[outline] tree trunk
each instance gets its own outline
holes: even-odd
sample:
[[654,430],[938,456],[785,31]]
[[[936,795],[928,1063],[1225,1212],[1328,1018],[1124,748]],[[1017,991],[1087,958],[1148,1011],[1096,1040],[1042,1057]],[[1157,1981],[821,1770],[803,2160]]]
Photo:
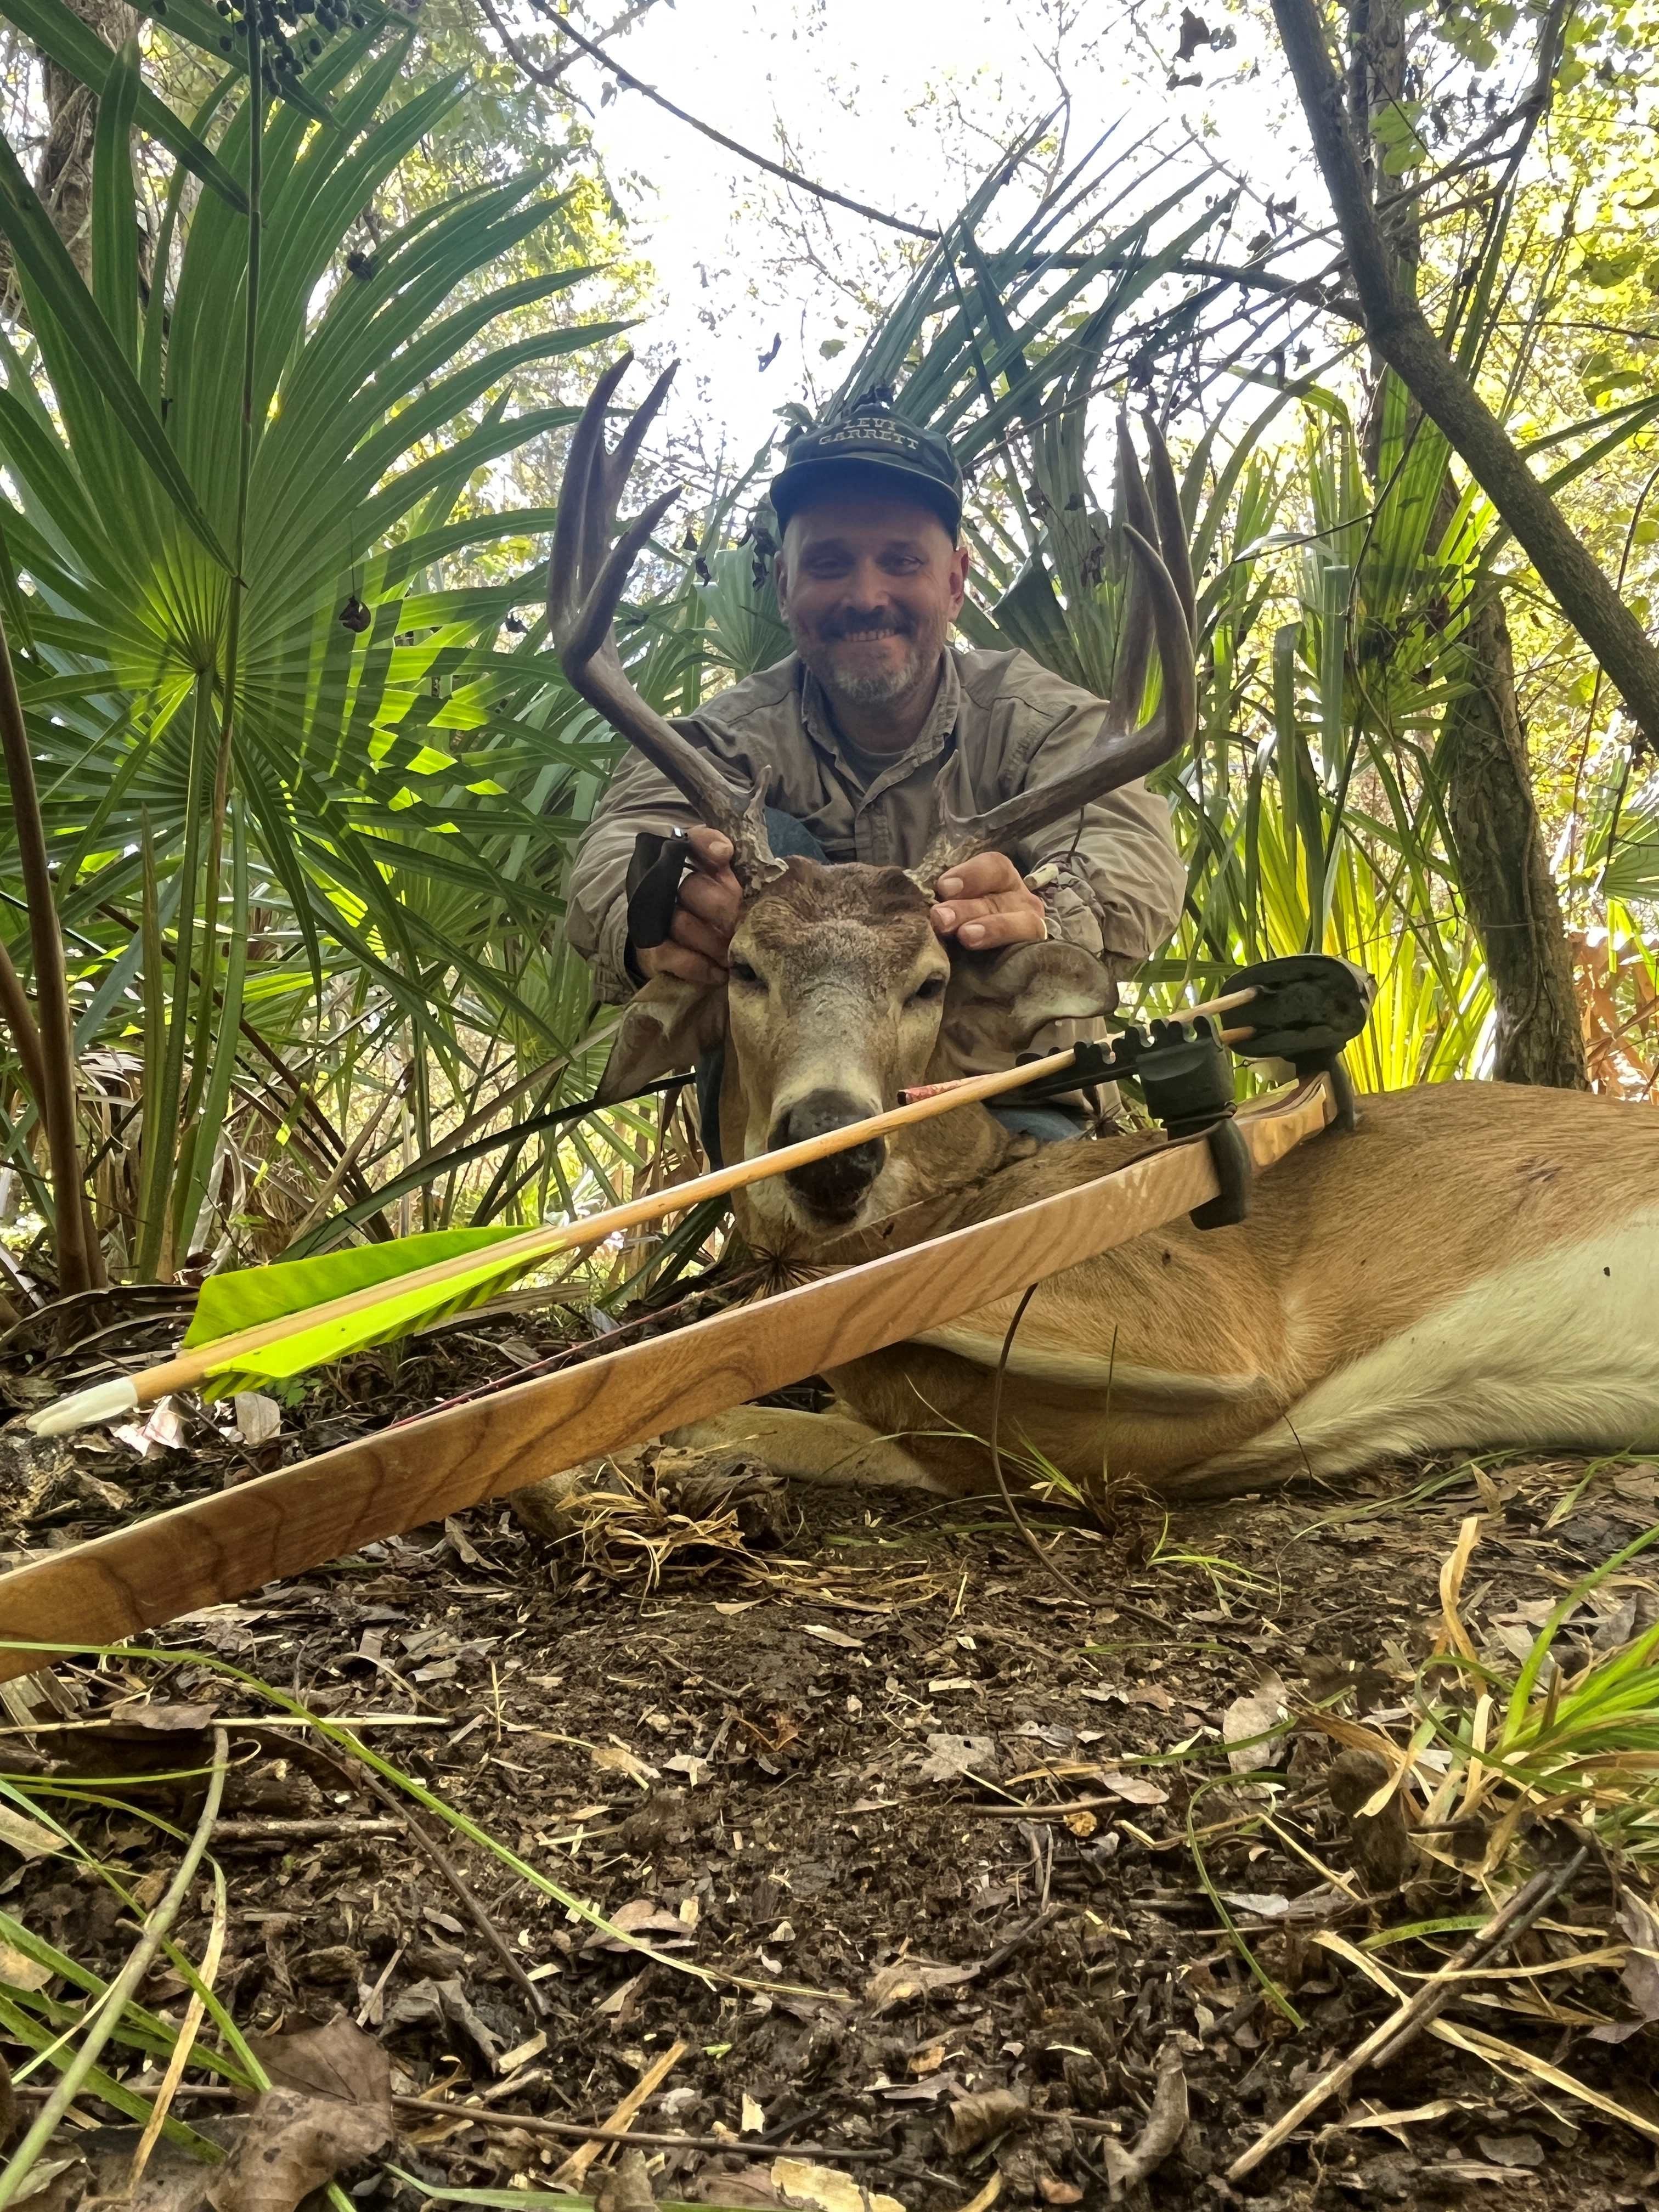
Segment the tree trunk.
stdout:
[[[1493,1073],[1498,1079],[1582,1090],[1589,1087],[1585,1051],[1564,921],[1534,797],[1523,722],[1516,695],[1511,644],[1499,590],[1487,586],[1445,664],[1452,689],[1442,724],[1439,757],[1447,818],[1466,911],[1481,943],[1493,998],[1496,1034]],[[1392,283],[1415,302],[1420,257],[1420,202],[1386,174],[1373,134],[1373,118],[1385,106],[1407,97],[1408,61],[1401,0],[1352,0],[1346,93],[1353,144],[1363,152],[1377,232],[1385,241]],[[1456,495],[1448,472],[1441,485],[1429,542],[1442,543],[1456,508]]]
[[1596,656],[1650,744],[1659,745],[1659,653],[1467,376],[1430,325],[1411,287],[1401,283],[1357,151],[1354,132],[1315,0],[1272,0],[1274,15],[1344,242],[1369,339],[1443,433],[1512,532],[1563,612]]
[[[40,59],[47,130],[33,179],[36,191],[82,277],[90,277],[92,173],[97,109],[97,92],[43,55]],[[136,31],[139,17],[125,0],[65,0],[73,13],[114,52]],[[9,247],[0,241],[0,295],[11,313],[19,310]]]
[[1466,908],[1484,948],[1497,1018],[1494,1075],[1501,1080],[1583,1090],[1589,1087],[1584,1043],[1566,934],[1532,791],[1523,722],[1516,702],[1511,645],[1500,596],[1494,592],[1474,611],[1449,670],[1455,690],[1444,712],[1441,749],[1447,817]]

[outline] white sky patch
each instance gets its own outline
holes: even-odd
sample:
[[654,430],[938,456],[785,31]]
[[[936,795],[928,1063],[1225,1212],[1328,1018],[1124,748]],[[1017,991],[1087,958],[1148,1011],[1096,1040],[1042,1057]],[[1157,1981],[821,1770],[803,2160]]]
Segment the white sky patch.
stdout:
[[[1018,127],[1037,121],[1069,94],[1068,152],[1074,160],[1109,129],[1124,148],[1153,131],[1172,161],[1128,206],[1141,205],[1204,164],[1184,133],[1213,126],[1213,145],[1267,195],[1296,189],[1292,158],[1304,143],[1299,115],[1285,128],[1283,69],[1250,70],[1261,55],[1261,26],[1215,5],[1201,10],[1212,28],[1237,33],[1230,51],[1201,51],[1183,67],[1205,79],[1200,88],[1166,89],[1179,9],[1148,18],[1145,40],[1121,6],[1070,8],[994,0],[685,0],[657,6],[616,48],[627,68],[709,124],[855,198],[929,226],[948,219]],[[834,279],[863,283],[890,299],[901,276],[896,234],[790,192],[631,92],[599,106],[605,73],[584,59],[570,81],[591,110],[597,145],[657,278],[653,307],[635,344],[684,362],[670,421],[680,434],[699,434],[705,453],[740,466],[775,429],[778,406],[832,390],[849,357],[826,361],[824,342],[858,343],[868,319]],[[787,235],[763,220],[766,209],[793,206],[829,270],[789,252]],[[1259,228],[1259,210],[1240,216],[1237,240]]]

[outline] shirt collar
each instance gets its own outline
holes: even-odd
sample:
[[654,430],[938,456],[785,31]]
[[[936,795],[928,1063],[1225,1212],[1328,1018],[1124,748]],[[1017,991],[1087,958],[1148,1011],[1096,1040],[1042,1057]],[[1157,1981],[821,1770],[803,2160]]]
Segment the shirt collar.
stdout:
[[[884,763],[871,787],[902,781],[917,767],[942,753],[955,730],[961,707],[961,682],[956,653],[948,648],[944,652],[942,677],[929,715],[917,738],[904,753]],[[860,781],[866,755],[855,764],[839,732],[826,693],[804,662],[798,662],[799,696],[802,724],[808,738],[819,750],[830,756],[854,782]]]

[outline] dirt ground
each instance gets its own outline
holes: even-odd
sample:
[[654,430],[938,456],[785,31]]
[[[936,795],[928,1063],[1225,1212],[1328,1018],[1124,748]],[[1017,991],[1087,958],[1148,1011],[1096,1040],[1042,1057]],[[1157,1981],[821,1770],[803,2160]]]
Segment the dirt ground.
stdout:
[[[146,1903],[166,1880],[200,1800],[200,1781],[144,1783],[143,1771],[201,1764],[210,1714],[229,1722],[235,1760],[215,1849],[229,1880],[220,1996],[248,2031],[351,2015],[391,2051],[398,2091],[475,2100],[479,2117],[401,2115],[396,2166],[430,2188],[545,2188],[574,2146],[514,2119],[603,2123],[647,2070],[678,2051],[634,2125],[680,2141],[651,2149],[659,2197],[776,2203],[780,2154],[830,2165],[916,2212],[1001,2203],[1105,2204],[1152,2114],[1161,2069],[1185,2075],[1189,2124],[1127,2201],[1159,2206],[1331,2207],[1515,2200],[1530,2209],[1659,2206],[1659,2027],[1640,2022],[1616,1966],[1559,1966],[1601,1944],[1619,1901],[1614,1875],[1595,1852],[1545,1921],[1446,2013],[1619,2101],[1649,2125],[1650,2139],[1534,2075],[1426,2035],[1336,2098],[1237,2187],[1224,2170],[1275,2118],[1389,2013],[1391,2001],[1329,1942],[1492,1909],[1455,1849],[1389,1868],[1375,1828],[1340,1811],[1330,1739],[1310,1729],[1252,1756],[1281,1759],[1271,1797],[1230,1770],[1224,1742],[1322,1701],[1395,1729],[1442,1616],[1438,1576],[1468,1514],[1485,1514],[1461,1604],[1477,1644],[1513,1656],[1565,1588],[1659,1518],[1653,1466],[1628,1462],[1403,1469],[1348,1489],[1161,1516],[1141,1506],[1110,1534],[1044,1524],[1085,1603],[1064,1596],[996,1504],[759,1491],[725,1519],[664,1493],[583,1540],[532,1535],[501,1505],[383,1546],[170,1631],[178,1662],[58,1669],[57,1709],[14,1689],[7,1765],[27,1778],[100,1778],[58,1811]],[[189,1437],[146,1460],[106,1437],[47,1448],[0,1433],[5,1544],[38,1552],[337,1439],[374,1391],[373,1360],[307,1426],[254,1450]],[[656,1956],[609,1938],[482,1847],[426,1816],[518,1967],[511,1975],[459,1895],[363,1775],[202,1661],[210,1654],[341,1723],[572,1898],[609,1916]],[[0,1855],[0,1906],[78,1960],[108,1973],[131,1947],[133,1923],[95,1872]],[[21,1721],[95,1716],[136,1695],[164,1707],[158,1727],[21,1735]],[[1448,1941],[1390,1943],[1370,1954],[1406,1984],[1446,1954]],[[351,2191],[367,2206],[426,2201],[377,2165]],[[199,1959],[211,1899],[201,1884],[173,1936]],[[1649,1619],[1653,1591],[1634,1576],[1598,1600]],[[1566,1848],[1547,1821],[1518,1845],[1528,1871]],[[164,1967],[142,1994],[176,2021],[185,1985]],[[403,1369],[392,1396],[430,1397],[431,1376]],[[1580,1643],[1611,1630],[1590,1607]]]

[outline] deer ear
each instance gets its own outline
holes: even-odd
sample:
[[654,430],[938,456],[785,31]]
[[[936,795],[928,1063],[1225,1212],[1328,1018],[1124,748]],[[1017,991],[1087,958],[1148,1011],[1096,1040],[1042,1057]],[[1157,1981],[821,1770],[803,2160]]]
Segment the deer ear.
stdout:
[[1117,984],[1102,963],[1080,948],[1057,939],[1008,946],[988,956],[955,953],[942,1030],[946,1040],[972,1048],[970,1040],[1012,1054],[1026,1050],[1041,1030],[1059,1021],[1094,1019],[1114,1010],[1117,1001]]
[[724,1040],[726,1023],[726,995],[724,988],[713,988],[665,975],[652,978],[627,1006],[594,1098],[597,1104],[606,1105],[627,1099],[661,1077],[689,1070]]

